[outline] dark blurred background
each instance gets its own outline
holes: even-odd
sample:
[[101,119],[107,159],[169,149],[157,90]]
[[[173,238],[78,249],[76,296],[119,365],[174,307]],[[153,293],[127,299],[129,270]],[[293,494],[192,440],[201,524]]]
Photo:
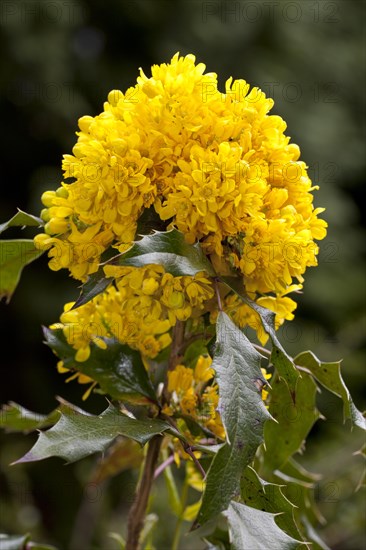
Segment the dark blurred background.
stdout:
[[[295,321],[280,329],[280,338],[291,355],[310,348],[324,361],[343,359],[343,374],[359,409],[365,408],[365,212],[363,208],[365,113],[365,5],[363,0],[230,1],[210,0],[88,0],[3,1],[0,6],[2,156],[0,222],[7,221],[19,208],[37,215],[42,207],[39,196],[45,190],[58,188],[61,178],[61,154],[71,152],[80,115],[98,115],[110,89],[124,89],[134,84],[140,66],[148,75],[152,64],[167,63],[175,52],[194,53],[209,71],[218,72],[221,87],[230,75],[260,87],[276,101],[273,113],[281,115],[288,123],[287,133],[300,146],[314,183],[321,187],[315,194],[315,205],[325,207],[329,230],[327,239],[322,242],[318,268],[308,270]],[[56,458],[43,463],[9,467],[9,463],[21,456],[34,442],[35,436],[1,435],[0,478],[0,531],[19,533],[31,531],[36,539],[55,544],[60,548],[79,550],[119,548],[107,534],[111,531],[121,532],[137,476],[132,472],[122,473],[108,486],[98,487],[89,482],[95,461],[94,457],[66,467]],[[105,407],[105,399],[95,394],[85,404],[80,400],[84,389],[75,383],[67,385],[55,369],[56,359],[42,342],[41,326],[56,322],[65,302],[75,299],[79,291],[66,272],[51,273],[44,257],[27,268],[9,306],[1,302],[1,402],[12,400],[43,414],[56,407],[55,394],[97,413]],[[318,423],[312,431],[302,463],[324,475],[316,490],[317,503],[329,522],[318,528],[331,549],[364,550],[365,501],[361,491],[355,492],[363,467],[362,457],[352,454],[363,444],[360,434],[341,424],[341,401],[324,391],[319,397],[319,408],[330,421]],[[172,518],[162,484],[154,496],[157,509],[168,519],[156,537],[157,549],[169,548]],[[182,549],[196,550],[203,546],[190,535],[182,541]],[[3,238],[31,237],[35,232],[12,229]]]

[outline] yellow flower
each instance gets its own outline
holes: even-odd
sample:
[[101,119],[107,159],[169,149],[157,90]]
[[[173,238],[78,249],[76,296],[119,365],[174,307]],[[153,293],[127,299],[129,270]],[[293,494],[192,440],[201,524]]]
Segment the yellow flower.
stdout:
[[197,382],[206,382],[213,378],[214,374],[214,370],[211,368],[212,360],[211,356],[206,356],[201,355],[198,359],[194,371],[194,377]]
[[[68,268],[74,278],[83,280],[97,270],[101,254],[111,245],[122,251],[134,239],[138,220],[145,208],[153,207],[168,228],[176,227],[183,232],[189,244],[200,240],[206,254],[212,255],[216,266],[231,266],[241,274],[247,291],[261,295],[271,293],[283,295],[294,282],[302,283],[306,268],[315,265],[318,248],[313,239],[324,239],[327,223],[317,217],[324,209],[313,207],[312,185],[304,162],[300,161],[300,149],[285,135],[286,123],[278,116],[269,114],[274,102],[257,88],[252,88],[243,80],[227,80],[224,93],[219,92],[216,73],[205,73],[205,64],[197,63],[193,54],[181,57],[177,52],[168,64],[153,65],[151,78],[141,71],[136,83],[125,92],[114,90],[109,94],[102,113],[96,117],[84,116],[79,121],[78,140],[71,155],[64,155],[63,167],[65,181],[58,190],[44,192],[42,217],[47,221],[45,233],[36,237],[36,246],[49,251],[51,269]],[[192,308],[201,307],[200,288],[193,284],[187,288],[190,300],[188,305],[182,288],[166,289],[163,299],[171,310],[170,321],[185,320],[192,314]],[[145,281],[145,295],[155,294],[156,283]]]
[[172,393],[174,391],[178,393],[183,392],[190,390],[193,382],[193,373],[192,369],[188,368],[183,365],[177,365],[174,370],[168,372],[168,391]]

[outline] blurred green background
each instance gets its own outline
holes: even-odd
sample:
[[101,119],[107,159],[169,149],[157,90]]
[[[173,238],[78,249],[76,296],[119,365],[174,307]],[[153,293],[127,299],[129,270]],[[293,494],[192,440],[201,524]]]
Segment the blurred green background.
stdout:
[[[280,114],[288,123],[287,133],[300,146],[314,183],[320,185],[314,204],[325,207],[329,230],[327,239],[322,242],[318,268],[307,271],[304,294],[300,297],[296,320],[280,329],[280,338],[291,355],[310,348],[325,361],[343,359],[343,374],[359,409],[365,408],[365,213],[363,206],[365,114],[365,35],[362,27],[366,13],[364,0],[231,1],[209,0],[88,0],[18,1],[2,1],[0,9],[2,148],[0,222],[8,220],[19,208],[38,215],[42,206],[39,197],[44,190],[57,188],[61,182],[61,154],[70,152],[76,138],[77,119],[84,114],[98,115],[110,89],[125,89],[134,83],[140,66],[148,75],[151,64],[168,62],[175,52],[194,53],[209,71],[218,72],[221,87],[230,75],[258,86],[275,99],[274,114]],[[42,463],[9,467],[9,463],[21,456],[32,444],[36,436],[1,435],[0,476],[0,532],[21,533],[32,531],[34,539],[55,544],[61,549],[82,550],[119,548],[107,535],[109,531],[121,532],[136,480],[135,473],[125,472],[103,487],[89,482],[96,458],[65,467],[57,458]],[[105,407],[105,400],[96,394],[82,404],[83,388],[74,383],[66,386],[55,368],[56,360],[42,342],[41,326],[56,322],[65,302],[75,299],[79,291],[66,272],[49,272],[45,257],[27,268],[10,305],[1,303],[1,403],[13,400],[42,414],[56,407],[55,394],[97,413]],[[301,461],[312,470],[323,474],[315,496],[328,522],[318,528],[331,549],[356,550],[366,548],[364,533],[365,503],[362,491],[354,492],[363,471],[362,457],[352,454],[363,444],[359,433],[341,425],[341,402],[324,391],[319,397],[319,408],[329,420],[315,425]],[[162,484],[154,494],[155,507],[166,519],[156,539],[157,549],[168,548],[174,522]],[[192,550],[203,548],[197,539],[184,537],[181,548]],[[20,237],[18,230],[8,230],[4,238]]]

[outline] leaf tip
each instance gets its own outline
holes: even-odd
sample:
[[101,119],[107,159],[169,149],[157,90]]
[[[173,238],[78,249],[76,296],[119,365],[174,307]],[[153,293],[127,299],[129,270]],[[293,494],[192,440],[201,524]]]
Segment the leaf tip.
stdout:
[[30,450],[29,452],[19,459],[10,463],[10,466],[13,466],[18,464],[31,462],[37,460],[37,457],[36,459]]

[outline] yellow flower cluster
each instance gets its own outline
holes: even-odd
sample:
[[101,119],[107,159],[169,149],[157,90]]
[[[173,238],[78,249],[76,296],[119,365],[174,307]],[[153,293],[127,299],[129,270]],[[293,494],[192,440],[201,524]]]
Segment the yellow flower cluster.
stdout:
[[213,380],[215,373],[211,365],[212,361],[211,357],[200,355],[198,358],[194,369],[185,366],[181,364],[177,365],[174,369],[168,372],[168,391],[171,397],[169,405],[164,407],[163,412],[168,415],[172,415],[177,412],[191,417],[208,429],[219,438],[225,439],[225,431],[219,414],[217,410],[219,401],[218,388],[217,384],[207,385]]
[[[274,102],[258,88],[252,88],[243,80],[227,80],[224,93],[219,92],[217,74],[205,72],[205,65],[196,61],[193,55],[181,57],[176,53],[169,64],[153,65],[150,78],[141,70],[136,84],[124,93],[116,90],[110,92],[102,113],[95,117],[85,116],[79,120],[78,139],[71,155],[65,155],[63,161],[64,181],[56,191],[46,191],[42,196],[45,231],[34,238],[36,247],[49,253],[51,270],[67,268],[75,279],[83,281],[98,270],[103,253],[112,247],[121,252],[126,250],[136,237],[138,223],[145,210],[149,208],[164,230],[176,228],[183,233],[188,244],[199,242],[219,275],[240,276],[246,291],[257,303],[276,312],[276,329],[287,319],[292,319],[296,304],[287,294],[301,289],[306,268],[317,264],[318,247],[314,242],[326,236],[326,222],[318,218],[323,209],[313,207],[313,187],[298,148],[285,134],[286,124],[281,117],[269,114]],[[213,284],[202,272],[193,277],[174,277],[158,265],[136,268],[104,265],[105,276],[115,278],[115,283],[89,303],[74,310],[67,304],[60,320],[65,336],[74,349],[76,362],[88,360],[91,343],[103,348],[107,336],[140,351],[143,357],[154,358],[171,343],[170,330],[177,322],[199,317],[210,311],[212,323],[217,313]],[[207,382],[200,378],[198,362],[194,370],[182,366],[169,373],[170,392],[177,397],[176,406],[185,413],[198,418],[216,434],[220,431],[215,411],[218,397],[216,385],[209,385],[200,392],[196,389]],[[223,295],[223,307],[240,327],[252,326],[263,344],[267,339],[257,314],[235,296]]]
[[139,268],[125,267],[121,268],[110,266],[107,274],[119,275],[115,286],[110,286],[105,292],[98,295],[91,301],[75,309],[71,309],[74,303],[65,304],[65,312],[61,315],[60,322],[50,328],[61,328],[69,344],[76,350],[75,362],[83,362],[89,358],[91,350],[91,342],[103,349],[107,348],[103,338],[114,338],[118,341],[140,351],[144,357],[153,358],[163,349],[171,343],[170,330],[178,320],[184,321],[189,318],[201,315],[206,301],[213,297],[214,291],[210,281],[199,273],[194,276],[175,277],[165,272],[163,266],[150,266]]
[[73,155],[65,155],[63,165],[65,180],[56,192],[47,191],[42,198],[45,208],[41,216],[47,221],[45,233],[37,236],[35,240],[37,247],[49,251],[51,269],[68,268],[74,278],[85,280],[87,275],[96,271],[102,252],[112,245],[122,249],[134,239],[138,220],[144,209],[153,207],[167,228],[176,227],[184,233],[188,242],[193,243],[199,240],[219,271],[233,268],[243,275],[246,288],[250,292],[283,294],[296,278],[300,284],[306,267],[316,265],[317,246],[313,239],[322,239],[326,233],[326,223],[316,217],[323,209],[314,209],[311,183],[304,163],[299,160],[300,150],[284,133],[287,124],[278,116],[268,114],[274,103],[257,88],[252,88],[243,80],[227,80],[225,94],[218,91],[216,73],[205,73],[205,64],[195,64],[195,56],[180,57],[176,54],[170,63],[152,67],[152,76],[148,77],[141,71],[136,84],[125,92],[111,91],[102,113],[96,117],[84,116],[79,121],[78,143],[73,147]]
[[[243,329],[249,327],[255,330],[258,339],[264,346],[269,338],[263,327],[259,314],[236,295],[231,294],[224,299],[224,310],[232,318],[236,325]],[[294,316],[293,312],[297,306],[296,302],[287,296],[280,295],[276,296],[263,296],[255,300],[257,304],[274,312],[275,314],[275,327],[276,331],[286,320],[292,320]],[[287,292],[298,290],[301,285],[292,285]],[[213,322],[217,314],[215,312],[211,314],[211,321]]]
[[[194,369],[185,366],[181,364],[177,365],[174,369],[168,372],[168,391],[170,395],[170,403],[164,407],[163,412],[168,415],[172,415],[177,412],[184,415],[190,416],[200,424],[210,430],[213,434],[222,439],[225,439],[225,431],[218,411],[219,399],[218,386],[213,381],[215,374],[215,370],[211,367],[212,361],[210,356],[199,355]],[[265,389],[262,389],[262,400],[266,400],[268,393]],[[272,377],[262,368],[262,374],[267,380]]]

